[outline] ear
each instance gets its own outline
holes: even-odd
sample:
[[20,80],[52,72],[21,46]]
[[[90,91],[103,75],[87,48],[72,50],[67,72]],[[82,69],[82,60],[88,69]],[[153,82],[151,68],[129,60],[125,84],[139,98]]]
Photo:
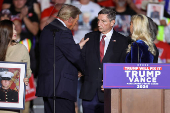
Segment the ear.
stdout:
[[73,19],[71,16],[68,20],[68,23],[72,23]]
[[111,22],[111,26],[113,26],[115,24],[115,20],[112,20]]

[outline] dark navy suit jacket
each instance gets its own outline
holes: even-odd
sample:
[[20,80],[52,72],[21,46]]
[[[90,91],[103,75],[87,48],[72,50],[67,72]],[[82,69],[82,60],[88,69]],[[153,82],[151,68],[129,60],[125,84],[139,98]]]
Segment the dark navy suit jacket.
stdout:
[[70,30],[62,24],[59,20],[55,19],[55,20],[45,27],[42,32],[40,38],[40,65],[38,78],[37,85],[36,96],[47,97],[53,97],[54,92],[53,87],[53,72],[54,52],[54,47],[53,32],[50,30],[54,30],[56,31],[55,36],[55,66],[55,91],[56,97],[59,97],[67,99],[74,101],[76,101],[77,91],[78,70],[80,70],[83,74],[84,67],[84,63],[81,54],[80,46],[74,42],[71,30]]
[[106,93],[106,89],[103,93],[103,91],[101,91],[101,87],[103,84],[102,79],[103,81],[103,63],[124,63],[125,61],[126,55],[126,51],[128,44],[127,37],[124,36],[120,34],[114,30],[108,46],[107,50],[103,59],[102,64],[100,61],[100,34],[102,34],[98,31],[89,33],[85,35],[85,39],[88,38],[89,38],[89,40],[85,45],[83,48],[82,53],[83,51],[83,57],[85,61],[85,69],[84,78],[80,93],[80,98],[84,99],[85,100],[92,100],[97,92],[99,100],[99,101],[104,102],[104,93]]

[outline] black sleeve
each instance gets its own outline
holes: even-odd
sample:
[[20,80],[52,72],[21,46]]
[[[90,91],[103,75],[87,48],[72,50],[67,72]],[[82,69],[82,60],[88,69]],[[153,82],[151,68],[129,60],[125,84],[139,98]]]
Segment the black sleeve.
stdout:
[[12,4],[12,0],[4,0],[3,3],[4,5],[4,3],[8,4]]
[[28,18],[32,21],[30,22],[39,22],[37,14],[33,12],[29,12],[28,14]]

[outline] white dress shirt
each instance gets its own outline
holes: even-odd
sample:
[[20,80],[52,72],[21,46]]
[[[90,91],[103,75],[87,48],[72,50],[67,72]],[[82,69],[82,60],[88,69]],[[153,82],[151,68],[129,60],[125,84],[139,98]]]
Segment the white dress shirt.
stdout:
[[61,19],[57,18],[66,28],[67,26],[66,25]]
[[106,52],[108,46],[113,33],[113,29],[111,29],[111,31],[106,34],[102,34],[101,32],[100,38],[100,42],[101,40],[103,35],[106,35],[105,39],[104,37],[105,43],[104,52],[104,56]]

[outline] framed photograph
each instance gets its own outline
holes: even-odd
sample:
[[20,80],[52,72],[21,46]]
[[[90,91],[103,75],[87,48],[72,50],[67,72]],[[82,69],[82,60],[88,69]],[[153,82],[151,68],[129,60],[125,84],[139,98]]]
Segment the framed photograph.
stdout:
[[114,30],[120,33],[125,36],[129,36],[130,34],[130,24],[129,24],[131,21],[131,16],[129,15],[116,15],[115,23],[114,28]]
[[[164,6],[165,2],[164,0],[141,0],[141,8],[140,6],[140,8],[144,10],[148,9],[147,8],[147,5],[150,3],[155,4],[153,3],[158,4],[156,3],[160,4],[163,4]],[[136,1],[140,1],[140,0],[136,0]]]
[[155,4],[149,3],[147,9],[147,16],[153,19],[153,20],[156,24],[160,25],[160,20],[164,19],[163,18],[164,10],[164,5],[160,4]]
[[0,109],[24,109],[25,105],[25,85],[23,81],[23,80],[26,76],[26,63],[18,62],[0,62]]

